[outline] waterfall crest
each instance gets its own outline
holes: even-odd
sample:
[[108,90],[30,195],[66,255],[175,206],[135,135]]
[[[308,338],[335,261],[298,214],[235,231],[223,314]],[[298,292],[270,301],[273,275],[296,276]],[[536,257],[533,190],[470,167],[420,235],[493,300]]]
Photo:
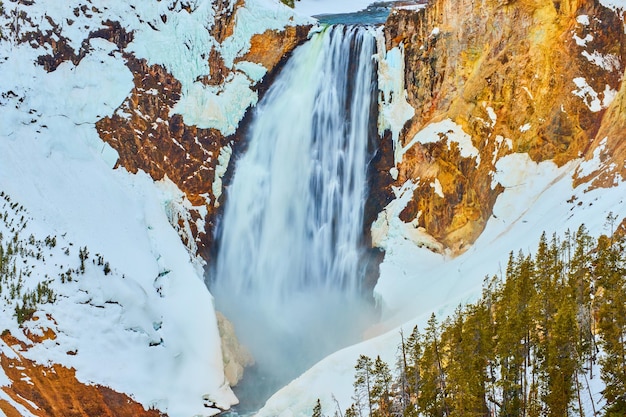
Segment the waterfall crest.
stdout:
[[293,377],[324,355],[359,338],[360,322],[369,321],[366,303],[360,293],[363,273],[363,208],[367,193],[368,136],[370,125],[370,111],[376,88],[374,53],[375,43],[373,31],[364,26],[330,26],[296,50],[256,109],[250,127],[247,150],[237,162],[224,213],[215,275],[211,287],[217,306],[234,323],[240,338],[252,351],[260,367],[285,369],[289,371],[284,377]]

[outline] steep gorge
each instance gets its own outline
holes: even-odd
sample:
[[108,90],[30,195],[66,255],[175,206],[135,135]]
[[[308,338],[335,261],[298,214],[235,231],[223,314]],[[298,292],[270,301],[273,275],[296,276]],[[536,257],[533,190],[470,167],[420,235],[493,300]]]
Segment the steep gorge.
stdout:
[[[559,166],[579,157],[589,162],[591,167],[573,173],[574,184],[589,184],[588,188],[611,187],[626,176],[626,87],[623,82],[626,54],[623,12],[616,12],[593,0],[550,2],[533,1],[431,0],[425,9],[396,8],[384,27],[385,49],[402,51],[406,100],[415,111],[403,128],[395,149],[389,132],[384,133],[370,171],[372,189],[365,214],[368,225],[393,197],[392,187],[400,187],[410,180],[417,184],[400,218],[429,234],[454,255],[463,252],[481,234],[503,187],[493,181],[499,159],[511,153],[526,153],[535,161],[553,160]],[[216,216],[223,201],[221,180],[227,182],[230,153],[241,144],[249,115],[232,133],[195,125],[173,110],[180,101],[185,86],[166,66],[136,56],[127,48],[135,33],[116,22],[106,21],[103,28],[85,35],[83,49],[73,50],[61,31],[31,33],[20,41],[46,47],[50,52],[37,63],[52,73],[64,62],[78,64],[88,51],[89,39],[104,39],[114,43],[133,77],[134,88],[113,115],[100,119],[95,126],[101,139],[112,146],[120,156],[116,166],[134,173],[145,171],[155,180],[169,178],[186,196],[181,209],[172,211],[170,220],[191,252],[210,260]],[[252,84],[260,99],[290,52],[307,38],[310,26],[294,24],[281,30],[272,29],[250,36],[248,49],[228,64],[215,45],[204,50],[209,71],[195,81],[206,87],[218,87],[257,63],[269,72]],[[234,37],[237,12],[245,3],[214,2],[215,18],[210,34],[221,45]],[[73,11],[77,19],[99,14],[91,5]],[[194,4],[174,2],[176,12],[194,14]],[[423,134],[414,140],[425,127],[440,126],[425,138]],[[470,143],[461,144],[457,139],[465,133]],[[70,387],[81,385],[68,377]],[[159,18],[165,25],[168,16]]]

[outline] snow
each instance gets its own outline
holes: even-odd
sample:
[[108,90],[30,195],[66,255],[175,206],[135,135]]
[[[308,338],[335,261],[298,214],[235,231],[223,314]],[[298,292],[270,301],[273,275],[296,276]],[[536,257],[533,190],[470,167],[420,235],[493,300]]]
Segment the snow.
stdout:
[[[52,52],[49,46],[17,45],[13,36],[0,42],[0,107],[0,189],[27,208],[29,219],[26,231],[41,239],[53,233],[59,241],[58,248],[43,255],[50,262],[36,261],[30,266],[35,273],[25,287],[32,289],[49,274],[57,302],[37,306],[39,321],[24,323],[36,335],[51,327],[58,337],[30,348],[23,355],[41,364],[56,363],[75,368],[77,378],[84,383],[102,384],[130,395],[146,407],[154,406],[172,416],[215,415],[219,410],[206,405],[228,408],[237,401],[224,379],[221,351],[212,298],[203,281],[203,261],[190,254],[171,225],[192,205],[167,178],[157,184],[143,172],[133,176],[121,169],[111,170],[118,158],[117,152],[100,140],[94,126],[97,120],[113,114],[135,85],[118,46],[103,39],[91,39],[85,45],[86,54],[78,66],[66,61],[49,74],[34,63],[39,55]],[[174,1],[136,3],[114,2],[93,3],[99,11],[82,11],[78,0],[68,2],[42,5],[15,4],[16,12],[24,11],[33,22],[23,21],[22,30],[56,30],[55,39],[65,38],[77,54],[89,32],[102,28],[104,20],[118,21],[125,30],[133,33],[133,41],[124,49],[151,65],[161,65],[182,83],[182,98],[172,112],[180,112],[187,123],[218,129],[226,135],[232,133],[248,108],[257,102],[257,94],[250,89],[267,71],[255,63],[233,61],[248,50],[250,37],[269,28],[281,29],[288,24],[311,23],[311,19],[300,17],[277,0],[250,0],[238,9],[234,33],[220,46],[211,35],[214,18],[212,1],[189,1],[190,13]],[[69,248],[76,259],[78,248],[88,247],[93,259],[96,252],[111,264],[112,273],[104,277],[103,269],[89,264],[78,281],[61,283],[56,260],[66,259],[61,247]],[[207,57],[214,47],[235,70],[221,88],[206,87],[196,80],[210,73]],[[13,316],[14,302],[1,303],[0,326],[20,338],[21,332]],[[220,154],[214,187],[218,196],[230,156],[228,147]],[[0,384],[9,384],[7,376],[0,372]],[[0,346],[5,355],[12,352],[8,346]],[[56,322],[45,319],[49,313]]]
[[600,0],[600,2],[603,6],[616,10],[626,10],[626,1],[624,0]]
[[257,82],[261,80],[265,75],[267,73],[267,69],[261,65],[252,62],[244,61],[240,61],[234,66],[239,70],[247,75],[253,82]]
[[[475,158],[477,167],[480,163],[480,157],[478,149],[472,144],[471,136],[464,132],[462,127],[449,119],[444,120],[430,124],[418,132],[408,144],[402,148],[399,161],[408,150],[417,143],[435,143],[446,138],[448,142],[448,147],[450,150],[451,142],[456,142],[459,146],[459,150],[462,157],[467,158]],[[493,115],[489,114],[495,124],[495,111]]]
[[436,194],[442,198],[444,198],[444,196],[441,184],[438,179],[436,177],[434,182],[430,184],[434,189],[435,194]]
[[[43,7],[23,5],[15,7],[24,10],[41,31],[54,29],[46,17],[50,17],[58,26],[57,30],[68,39],[69,45],[78,53],[87,33],[101,28],[104,21],[119,21],[127,32],[133,32],[133,41],[125,48],[138,58],[146,59],[149,65],[160,64],[182,83],[182,103],[177,109],[188,124],[195,124],[203,128],[216,128],[226,136],[233,133],[233,128],[241,119],[248,108],[256,103],[257,95],[251,89],[259,79],[260,69],[253,70],[250,66],[235,70],[235,76],[228,79],[221,88],[203,88],[197,80],[210,73],[207,57],[213,47],[222,54],[229,67],[234,67],[233,60],[246,52],[249,47],[250,37],[267,29],[279,29],[288,24],[298,24],[311,23],[310,19],[299,16],[277,0],[251,0],[237,10],[235,32],[220,46],[211,34],[214,18],[213,4],[209,1],[191,1],[188,5],[193,10],[191,14],[176,1],[146,2],[137,5],[121,2],[94,4],[100,12],[80,12],[77,18],[72,9],[82,6],[78,0]],[[203,122],[202,116],[206,113],[199,107],[206,104],[212,108],[228,109]],[[98,93],[107,95],[107,89],[94,90],[83,89],[76,94]],[[118,56],[107,60],[123,66],[123,60]],[[91,40],[91,47],[98,48],[102,40]],[[12,43],[10,38],[4,45]]]
[[585,38],[581,38],[574,33],[572,37],[575,41],[578,46],[582,46],[582,47],[586,46],[587,42],[589,42],[593,40],[593,35],[589,34],[586,35]]
[[[245,6],[236,10],[234,33],[220,44],[212,37],[210,31],[214,17],[212,2],[206,1],[200,2],[191,15],[185,10],[169,15],[166,24],[157,18],[156,24],[158,31],[142,25],[135,34],[134,41],[126,48],[140,58],[146,58],[149,64],[160,64],[182,83],[182,97],[171,112],[181,114],[186,124],[208,129],[213,128],[217,129],[225,136],[232,135],[248,109],[257,103],[258,95],[252,88],[264,75],[265,71],[257,65],[250,63],[235,64],[235,59],[242,56],[249,50],[251,37],[270,29],[281,30],[287,25],[306,24],[312,23],[311,19],[296,15],[293,10],[276,0],[255,0],[246,2]],[[226,67],[235,69],[234,75],[228,78],[219,86],[207,86],[198,80],[210,73],[207,56],[213,47],[220,53]]]
[[578,77],[573,79],[574,84],[578,87],[578,90],[573,90],[572,93],[577,96],[583,99],[586,106],[593,112],[597,112],[601,110],[602,106],[597,93],[593,88],[588,85],[586,79],[582,77]]
[[[17,410],[22,417],[37,417],[30,412],[27,408],[15,400],[8,394],[3,390],[0,389],[0,400],[8,402],[10,406]],[[0,411],[3,415],[2,411]]]
[[406,122],[414,116],[415,112],[414,108],[407,102],[407,92],[404,85],[404,49],[402,45],[395,47],[388,51],[386,51],[382,29],[379,30],[377,38],[378,48],[378,84],[380,93],[379,100],[379,114],[378,127],[380,135],[386,130],[390,130],[394,149],[394,160],[396,165],[401,161],[402,153],[402,147],[398,142],[400,133]]
[[607,71],[615,71],[620,69],[620,62],[619,58],[615,55],[611,54],[604,55],[594,50],[591,54],[586,51],[584,51],[581,53],[588,61],[597,66]]
[[497,116],[493,108],[489,106],[485,107],[485,108],[491,120],[491,127],[494,127],[497,121]]
[[225,84],[218,86],[206,86],[200,82],[196,82],[190,85],[187,91],[175,105],[172,111],[183,115],[185,123],[203,128],[215,128],[220,130],[223,135],[227,136],[233,134],[248,108],[256,104],[258,100],[258,94],[251,89],[252,83],[246,74],[239,72],[227,80]]
[[586,26],[590,24],[590,20],[588,15],[578,15],[576,19],[579,24]]
[[[567,230],[576,230],[582,222],[595,235],[605,232],[604,223],[608,212],[626,213],[626,183],[621,182],[612,188],[587,190],[585,183],[574,189],[571,174],[581,162],[577,160],[558,167],[551,161],[536,163],[525,154],[511,154],[498,160],[494,180],[506,189],[497,199],[491,218],[479,239],[463,254],[453,257],[445,252],[436,253],[424,246],[415,245],[407,224],[399,220],[398,216],[408,201],[415,185],[409,182],[395,192],[396,198],[386,207],[372,227],[372,235],[375,244],[385,249],[385,257],[380,269],[381,275],[374,292],[383,311],[383,321],[370,330],[364,342],[335,353],[321,361],[299,378],[274,395],[260,412],[258,416],[308,416],[318,396],[326,413],[331,414],[337,401],[343,410],[352,402],[353,367],[360,353],[373,357],[379,355],[389,363],[394,363],[401,327],[406,334],[417,324],[423,329],[432,311],[440,318],[452,313],[458,304],[472,302],[481,296],[483,277],[499,273],[505,268],[509,252],[521,249],[527,252],[534,250],[542,232],[562,234]],[[592,387],[596,396],[602,388],[601,383]]]
[[603,160],[607,157],[606,152],[606,148],[608,137],[604,137],[600,143],[594,150],[592,158],[588,160],[582,162],[578,167],[576,171],[576,177],[583,178],[593,173],[602,168],[603,164]]
[[[33,273],[25,287],[31,290],[48,275],[57,301],[38,306],[37,321],[24,323],[36,335],[50,327],[58,337],[33,346],[22,355],[41,364],[56,363],[75,368],[77,378],[84,383],[105,385],[130,395],[146,407],[154,406],[171,416],[214,415],[219,410],[205,406],[214,403],[223,409],[238,402],[224,380],[220,343],[212,298],[203,281],[203,261],[190,254],[171,225],[191,204],[168,178],[156,183],[142,171],[134,176],[122,169],[112,170],[118,154],[100,140],[93,124],[102,117],[112,115],[133,88],[133,78],[117,46],[102,39],[90,39],[86,55],[77,66],[67,61],[50,73],[33,64],[47,47],[34,49],[29,45],[17,45],[10,39],[0,42],[0,106],[0,189],[25,207],[28,224],[21,233],[41,239],[55,234],[59,245],[43,254],[46,260],[29,260]],[[182,82],[182,101],[169,112],[180,111],[186,121],[199,122],[206,114],[204,107],[221,110],[202,122],[230,133],[248,108],[256,103],[256,94],[249,89],[265,71],[254,63],[239,62],[223,89],[213,90],[196,82],[198,76],[210,73],[205,56],[215,44],[209,32],[214,14],[210,2],[191,2],[192,13],[171,7],[173,2],[155,2],[130,5],[122,2],[99,4],[100,14],[92,19],[81,12],[77,19],[72,12],[78,2],[40,6],[19,5],[43,31],[51,27],[44,14],[63,24],[62,33],[78,51],[88,31],[100,28],[100,22],[108,18],[135,32],[133,41],[127,49],[150,64],[162,64]],[[239,10],[234,35],[224,50],[233,59],[245,51],[246,40],[237,39],[291,22],[310,21],[296,16],[279,2],[258,0]],[[59,278],[59,265],[76,269],[78,248],[87,247],[90,253],[84,275],[63,284]],[[14,303],[1,301],[0,327],[25,340],[13,315]],[[215,188],[221,190],[221,180],[229,161],[229,147],[219,154]],[[97,253],[110,263],[111,273],[104,275],[102,266],[92,263]],[[0,348],[7,355],[12,350],[3,344]],[[0,372],[0,384],[10,383]],[[75,20],[72,25],[67,24],[67,16]],[[72,253],[68,256],[63,253],[64,246]]]
[[222,44],[220,49],[225,65],[229,67],[233,66],[235,58],[243,55],[249,50],[250,44],[250,40],[253,35],[262,33],[269,29],[278,30],[283,30],[286,25],[304,25],[313,23],[313,20],[302,16],[294,15],[294,11],[277,0],[259,0],[255,1],[247,1],[246,7],[237,9],[235,29],[233,36],[228,37]]
[[605,88],[603,92],[603,97],[601,102],[597,92],[587,84],[586,79],[582,77],[578,77],[573,80],[578,89],[572,91],[573,94],[583,99],[588,108],[593,112],[597,112],[604,109],[608,108],[617,95],[617,91],[613,89],[608,85],[605,84]]
[[617,91],[611,88],[610,87],[609,85],[605,85],[605,89],[603,95],[602,107],[604,108],[608,108],[613,101],[617,95]]
[[523,133],[529,130],[533,126],[529,123],[527,123],[519,127],[519,131]]
[[[221,355],[211,296],[204,285],[199,261],[192,259],[168,221],[164,207],[171,196],[144,174],[132,176],[122,170],[113,171],[93,152],[79,135],[86,132],[68,130],[58,141],[72,141],[74,148],[83,148],[80,159],[76,159],[60,147],[49,153],[38,151],[38,143],[24,135],[19,141],[3,141],[0,159],[0,187],[27,207],[32,218],[25,233],[65,235],[58,246],[88,247],[90,252],[101,254],[116,272],[113,276],[103,277],[99,269],[88,266],[85,276],[72,283],[53,282],[53,289],[59,295],[56,303],[41,305],[40,312],[52,315],[58,324],[54,328],[58,338],[34,346],[23,355],[40,363],[52,362],[75,368],[77,377],[81,382],[106,385],[118,391],[130,393],[145,406],[154,405],[174,416],[208,413],[201,396],[208,394],[223,407],[237,402],[228,390],[224,391]],[[1,327],[19,333],[11,314],[4,314]],[[38,274],[48,273],[52,276],[57,268],[52,262],[37,265]],[[75,351],[77,355],[66,355],[67,351]],[[156,279],[166,272],[163,280]],[[40,319],[36,325],[45,325]],[[54,259],[63,257],[56,253]]]
[[412,222],[408,223],[403,222],[399,217],[400,212],[404,209],[413,196],[413,192],[419,184],[409,180],[400,187],[392,187],[396,198],[381,211],[371,228],[372,240],[372,246],[383,248],[387,252],[394,252],[395,246],[390,246],[388,236],[392,235],[417,247],[426,247],[439,252],[443,251],[442,245],[431,236],[426,233],[423,228],[417,228],[417,222],[418,216]]
[[[78,66],[67,61],[50,74],[32,64],[46,47],[17,46],[10,38],[0,44],[0,93],[14,92],[0,98],[0,189],[27,208],[28,224],[23,233],[41,239],[53,233],[59,240],[58,246],[44,254],[50,262],[32,262],[35,273],[27,284],[30,289],[48,275],[57,278],[63,247],[71,248],[74,261],[79,247],[89,247],[91,261],[97,252],[111,265],[112,273],[105,276],[101,268],[88,261],[85,274],[69,284],[54,278],[50,284],[58,296],[56,303],[39,305],[38,321],[25,324],[35,334],[51,327],[58,336],[24,351],[24,356],[43,364],[53,362],[76,368],[76,378],[85,383],[103,384],[127,393],[146,407],[154,406],[174,417],[218,413],[204,404],[211,401],[224,408],[238,402],[224,381],[220,346],[212,297],[203,283],[202,261],[189,253],[170,224],[177,207],[190,204],[167,178],[157,184],[143,172],[133,176],[122,169],[112,170],[118,154],[99,139],[93,124],[100,118],[112,114],[133,87],[133,80],[116,45],[101,39],[90,39],[88,53]],[[319,395],[326,410],[333,407],[332,394],[344,408],[350,404],[353,365],[358,354],[378,355],[392,363],[401,323],[409,330],[415,323],[423,324],[432,311],[446,315],[460,302],[476,300],[484,275],[498,272],[492,260],[505,261],[509,250],[534,248],[542,230],[559,233],[585,222],[591,231],[600,234],[607,211],[624,213],[625,184],[621,182],[611,189],[584,191],[584,185],[574,189],[569,174],[578,166],[580,175],[592,172],[601,164],[601,146],[588,162],[573,161],[559,168],[549,161],[537,164],[523,154],[512,154],[497,161],[494,183],[505,187],[483,234],[468,251],[454,259],[414,221],[407,223],[398,218],[418,185],[410,180],[394,191],[396,197],[380,214],[371,231],[375,245],[387,249],[376,294],[385,321],[370,331],[371,340],[331,355],[273,397],[259,415],[307,415]],[[180,112],[187,123],[231,133],[247,109],[257,102],[251,89],[265,71],[254,63],[234,61],[248,50],[250,37],[267,29],[310,20],[301,16],[363,10],[370,1],[297,0],[296,14],[275,0],[251,1],[237,12],[235,34],[220,46],[210,34],[214,15],[210,2],[190,1],[193,13],[171,7],[172,1],[136,3],[106,2],[97,20],[71,12],[80,2],[74,0],[37,7],[15,4],[19,10],[25,10],[40,30],[53,29],[45,14],[58,24],[76,52],[87,34],[107,19],[121,22],[135,37],[127,49],[150,64],[161,64],[181,81],[183,98],[171,112]],[[384,52],[384,45],[379,47],[381,102],[380,130],[391,130],[398,163],[410,145],[437,141],[441,132],[457,143],[462,156],[480,158],[468,135],[450,119],[428,125],[403,149],[398,143],[399,132],[415,112],[405,99],[403,46]],[[221,89],[205,86],[195,80],[209,72],[206,56],[214,46],[236,70]],[[617,93],[607,85],[602,101],[584,78],[576,78],[574,92],[593,112],[608,106]],[[1,301],[0,327],[20,337],[21,332],[12,314],[14,304]],[[230,146],[220,151],[213,189],[217,199],[222,189],[221,179],[230,160]],[[0,389],[0,397],[14,405],[23,416],[30,414]],[[601,0],[610,7],[623,7],[623,0]],[[2,341],[0,349],[6,355],[16,354]],[[438,195],[444,195],[437,179],[431,184]],[[606,59],[587,54],[600,65],[608,65]],[[589,17],[578,16],[579,24],[589,24]],[[563,201],[572,194],[579,206]],[[0,371],[0,386],[10,382]]]
[[408,4],[406,5],[400,5],[393,8],[395,9],[406,10],[417,11],[425,8],[426,6],[426,4]]
[[[503,145],[504,143],[510,151],[513,147],[512,140],[508,138],[504,138],[504,137],[500,135],[496,135],[495,139],[496,145],[494,148],[492,159],[492,165],[494,165],[495,166],[498,159],[498,156]],[[496,183],[492,183],[492,185],[491,189],[495,188]]]
[[215,208],[219,206],[219,199],[222,194],[222,179],[225,174],[231,158],[232,154],[232,149],[230,144],[221,148],[218,158],[219,163],[216,167],[214,181],[212,185],[212,191],[215,198],[214,204]]

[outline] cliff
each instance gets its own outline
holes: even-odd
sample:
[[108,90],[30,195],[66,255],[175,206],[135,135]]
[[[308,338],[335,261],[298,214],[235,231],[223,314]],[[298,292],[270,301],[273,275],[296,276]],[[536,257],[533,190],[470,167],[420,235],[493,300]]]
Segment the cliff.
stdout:
[[[0,343],[2,358],[0,408],[9,415],[156,415],[158,411],[171,416],[214,415],[238,402],[229,385],[241,377],[240,362],[247,360],[233,336],[222,346],[212,297],[204,282],[204,268],[212,235],[212,221],[222,197],[222,183],[232,150],[240,139],[236,130],[288,53],[306,38],[311,19],[295,15],[292,9],[271,1],[183,1],[112,2],[76,1],[58,3],[25,1],[0,3],[0,174],[1,217],[0,226],[0,328],[12,337]],[[44,335],[50,332],[54,337],[29,340],[29,334]],[[226,371],[221,350],[229,360]]]
[[[167,176],[182,191],[192,205],[172,219],[179,231],[181,238],[190,249],[208,259],[212,243],[215,218],[222,196],[222,179],[228,166],[232,148],[242,139],[237,128],[240,120],[236,119],[226,128],[201,128],[191,122],[186,122],[183,115],[172,110],[181,100],[183,84],[160,64],[149,65],[145,59],[137,59],[131,52],[124,57],[133,76],[134,87],[127,98],[111,117],[105,117],[95,124],[101,139],[110,145],[120,154],[116,165],[134,173],[141,169],[157,181]],[[299,43],[305,40],[310,26],[287,26],[280,30],[271,29],[251,36],[249,49],[227,66],[217,46],[203,52],[208,67],[197,75],[193,83],[215,89],[216,96],[228,94],[229,82],[243,74],[243,65],[255,66],[249,93],[254,96],[247,105],[252,106],[257,101],[257,93],[265,88],[265,79],[270,79],[273,71]],[[232,10],[220,10],[211,34],[219,44],[224,44],[235,35],[234,20],[241,3],[237,3]],[[198,106],[208,106],[205,120],[210,120],[223,112],[240,112],[232,108],[241,97],[234,96],[229,102],[212,104],[203,100]],[[249,108],[243,108],[241,118]]]
[[399,186],[410,180],[416,184],[412,198],[401,213],[401,219],[425,230],[445,247],[457,252],[462,251],[481,234],[503,187],[493,181],[499,159],[512,153],[527,153],[533,161],[552,160],[559,166],[578,158],[590,160],[602,149],[602,166],[574,175],[577,181],[593,182],[593,186],[609,186],[624,173],[624,142],[623,79],[626,48],[622,13],[608,8],[596,1],[459,1],[435,0],[419,11],[401,7],[391,13],[384,30],[386,49],[402,48],[404,53],[406,100],[415,111],[403,128],[396,146],[395,167],[398,175],[392,185]]
[[[114,391],[107,387],[80,383],[75,376],[75,371],[59,365],[43,366],[23,357],[19,351],[28,349],[24,343],[7,333],[2,336],[2,342],[9,346],[0,355],[2,369],[10,381],[10,385],[0,388],[3,392],[0,396],[0,411],[9,417],[32,415],[39,417],[68,416],[76,417],[111,416],[159,417],[164,415],[156,410],[148,410],[127,396]],[[54,334],[50,332],[46,337],[55,338]]]

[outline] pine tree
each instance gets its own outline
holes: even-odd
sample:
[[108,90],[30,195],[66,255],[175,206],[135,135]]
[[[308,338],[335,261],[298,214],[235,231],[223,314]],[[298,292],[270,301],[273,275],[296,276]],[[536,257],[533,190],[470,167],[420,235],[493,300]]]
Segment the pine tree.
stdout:
[[601,375],[602,379],[605,384],[604,396],[606,400],[606,416],[626,416],[626,259],[624,254],[626,247],[625,237],[613,238],[603,236],[598,239],[597,254],[594,269],[594,273],[602,292],[599,309],[599,326],[604,354],[600,361],[602,366]]
[[367,416],[373,416],[372,384],[373,384],[372,377],[373,363],[371,358],[365,355],[360,355],[355,366],[354,396],[355,406],[360,415],[363,415],[363,409],[365,408],[367,412]]
[[360,412],[355,404],[352,404],[345,412],[344,417],[361,417],[361,413]]
[[545,371],[547,379],[547,388],[544,400],[547,410],[546,415],[550,417],[567,416],[570,405],[574,397],[575,383],[574,379],[578,367],[578,357],[576,349],[577,335],[577,325],[575,315],[575,306],[570,297],[562,297],[554,319],[553,329],[547,343],[547,358]]
[[448,396],[449,415],[457,417],[486,415],[488,412],[486,404],[486,389],[488,356],[490,356],[486,349],[488,345],[484,339],[490,336],[484,332],[484,320],[488,320],[483,314],[482,306],[478,305],[468,306],[464,311],[459,307],[456,311],[454,317],[442,330],[442,345],[449,353],[449,360],[445,370],[446,376],[446,385]]
[[596,332],[602,349],[600,360],[602,378],[605,384],[605,415],[611,417],[626,416],[626,238],[622,236],[602,237],[595,243],[582,225],[573,237],[566,233],[563,243],[555,235],[550,242],[542,234],[535,258],[521,252],[516,256],[510,254],[504,282],[497,276],[486,279],[481,300],[464,308],[459,307],[452,316],[439,325],[433,313],[423,334],[415,327],[407,338],[401,333],[399,365],[400,374],[394,387],[389,367],[379,357],[374,361],[363,355],[356,365],[355,404],[346,411],[346,417],[366,416],[443,417],[486,416],[557,417],[576,414],[583,417],[582,381],[586,381],[586,372],[593,371]]
[[423,350],[423,345],[422,337],[416,325],[406,341],[406,368],[404,372],[406,376],[407,383],[406,388],[408,400],[405,412],[406,416],[418,416],[417,400],[422,384],[420,366]]
[[570,292],[576,306],[577,325],[579,330],[577,346],[577,351],[580,358],[588,361],[588,366],[592,376],[595,353],[595,342],[594,337],[595,327],[592,300],[592,295],[595,284],[592,280],[591,265],[591,252],[593,244],[593,240],[583,224],[579,228],[575,234],[574,250],[569,260],[568,280]]
[[374,405],[374,410],[371,416],[382,417],[391,415],[392,410],[391,391],[392,376],[388,364],[381,360],[380,356],[377,356],[372,368],[372,373],[371,400]]
[[439,347],[440,342],[439,337],[439,330],[436,318],[433,313],[428,321],[424,336],[424,349],[420,360],[421,380],[420,392],[418,398],[418,404],[419,412],[433,417],[448,416],[449,412],[446,400],[446,386],[445,375],[443,371],[441,353]]
[[510,253],[506,273],[506,279],[495,307],[496,334],[496,343],[495,350],[500,372],[500,379],[498,384],[501,389],[501,399],[500,416],[514,416],[523,415],[524,384],[523,386],[525,357],[527,348],[524,343],[527,335],[525,321],[529,294],[520,290],[520,285],[522,278],[523,265],[525,261],[524,255],[520,252],[516,258]]
[[323,417],[321,403],[319,398],[318,398],[315,405],[313,409],[312,417]]

